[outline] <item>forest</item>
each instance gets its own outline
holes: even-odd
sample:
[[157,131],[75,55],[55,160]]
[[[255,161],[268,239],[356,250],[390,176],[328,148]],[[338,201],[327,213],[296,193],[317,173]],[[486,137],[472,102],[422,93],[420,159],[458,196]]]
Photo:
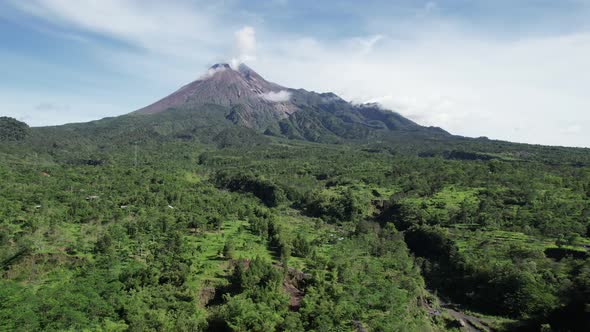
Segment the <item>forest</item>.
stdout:
[[478,139],[456,139],[446,142],[419,140],[348,141],[326,144],[253,133],[243,129],[221,131],[209,141],[198,137],[158,136],[134,130],[132,141],[118,141],[98,135],[82,140],[74,133],[45,128],[29,128],[25,124],[4,118],[0,123],[0,331],[478,331],[587,331],[590,324],[590,151],[583,149],[551,148]]

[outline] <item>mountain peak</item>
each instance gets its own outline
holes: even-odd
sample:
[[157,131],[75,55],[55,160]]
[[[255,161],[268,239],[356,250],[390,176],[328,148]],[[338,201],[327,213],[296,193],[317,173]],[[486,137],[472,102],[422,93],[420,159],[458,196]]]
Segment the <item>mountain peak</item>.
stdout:
[[234,66],[227,63],[215,63],[199,79],[184,86],[169,96],[138,111],[140,113],[157,113],[171,109],[186,108],[197,109],[204,104],[213,104],[233,109],[239,105],[249,110],[247,124],[254,127],[255,118],[261,113],[271,114],[271,117],[282,118],[293,112],[295,108],[292,104],[288,103],[290,95],[287,91],[288,89],[277,84],[269,82],[245,64]]
[[242,78],[251,81],[251,80],[263,82],[267,82],[261,76],[252,69],[243,63],[237,64],[220,63],[216,63],[209,68],[205,74],[200,79],[207,79],[212,77],[216,74],[220,72],[228,72],[230,77],[233,76],[235,79],[236,75]]
[[227,63],[217,63],[213,65],[208,69],[211,70],[219,70],[232,69],[230,65]]
[[217,63],[209,67],[209,68],[205,73],[204,75],[203,75],[199,78],[200,80],[209,78],[220,72],[230,71],[234,71],[234,69],[227,63]]
[[222,117],[229,122],[254,129],[259,131],[316,141],[323,135],[327,137],[368,137],[382,130],[410,132],[420,130],[428,135],[445,135],[427,128],[422,127],[398,114],[373,105],[354,105],[345,101],[333,93],[317,93],[299,89],[291,89],[268,81],[244,64],[217,63],[208,68],[207,72],[198,79],[184,86],[170,95],[136,112],[150,114],[164,112],[170,110],[181,110],[193,112],[197,114],[207,110],[214,104],[219,112],[214,116]]

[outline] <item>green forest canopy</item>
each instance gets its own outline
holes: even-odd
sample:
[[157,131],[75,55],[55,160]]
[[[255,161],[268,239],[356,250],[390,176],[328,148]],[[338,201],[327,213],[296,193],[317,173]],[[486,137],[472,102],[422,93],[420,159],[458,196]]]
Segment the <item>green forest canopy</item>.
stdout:
[[[0,144],[0,263],[3,267],[0,291],[0,330],[193,331],[436,331],[461,329],[460,318],[481,329],[584,331],[589,322],[590,268],[587,251],[590,246],[590,152],[580,149],[537,147],[482,140],[424,141],[417,139],[387,143],[351,141],[340,144],[319,144],[240,131],[224,130],[220,142],[170,134],[160,126],[158,135],[137,129],[131,142],[108,136],[83,136],[79,131],[29,127],[17,121],[1,118],[0,129],[4,143]],[[456,316],[459,309],[466,317]]]

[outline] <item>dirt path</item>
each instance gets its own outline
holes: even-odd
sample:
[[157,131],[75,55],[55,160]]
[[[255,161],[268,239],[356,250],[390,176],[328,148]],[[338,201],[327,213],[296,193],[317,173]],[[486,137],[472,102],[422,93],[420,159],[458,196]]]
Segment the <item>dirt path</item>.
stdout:
[[460,322],[464,330],[471,332],[489,332],[494,331],[488,327],[486,323],[480,319],[476,317],[465,314],[454,309],[449,307],[442,306],[448,313]]
[[[454,318],[458,321],[464,331],[471,332],[493,332],[494,330],[483,320],[477,317],[466,314],[461,311],[459,307],[453,304],[446,302],[438,297],[441,309],[445,311]],[[439,315],[440,312],[431,307],[428,303],[424,303],[428,309],[428,310],[431,315]],[[436,297],[433,293],[431,296]]]
[[[289,294],[290,298],[290,303],[289,308],[293,311],[298,311],[300,307],[302,301],[305,294],[301,289],[302,283],[305,279],[311,278],[311,275],[304,273],[293,268],[289,267],[287,277],[286,275],[284,279],[283,286],[284,290]],[[283,267],[280,263],[276,263],[272,265],[278,269],[283,269]]]

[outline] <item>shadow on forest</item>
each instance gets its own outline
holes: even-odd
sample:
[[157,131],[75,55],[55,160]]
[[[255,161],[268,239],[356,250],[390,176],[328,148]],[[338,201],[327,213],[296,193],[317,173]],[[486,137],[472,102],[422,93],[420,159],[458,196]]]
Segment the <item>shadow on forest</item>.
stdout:
[[585,259],[589,257],[588,253],[586,252],[575,250],[564,248],[547,248],[544,252],[546,257],[559,261],[567,257],[572,257],[576,259]]

